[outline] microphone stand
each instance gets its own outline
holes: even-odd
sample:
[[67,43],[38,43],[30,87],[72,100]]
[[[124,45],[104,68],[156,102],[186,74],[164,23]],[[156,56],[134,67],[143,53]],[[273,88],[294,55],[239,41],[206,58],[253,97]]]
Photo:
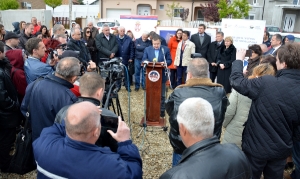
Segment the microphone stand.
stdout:
[[[146,88],[144,91],[144,115],[142,127],[139,132],[137,136],[138,139],[141,134],[143,130],[144,131],[143,140],[143,141],[140,147],[139,146],[139,150],[146,153],[147,154],[149,154],[145,151],[150,148],[150,143],[146,135],[147,126],[146,117]],[[146,71],[145,69],[148,64],[146,65],[142,68],[143,72],[144,78],[146,78]],[[140,149],[144,146],[144,140],[145,141],[146,141],[145,143],[148,144],[147,147],[143,150]]]

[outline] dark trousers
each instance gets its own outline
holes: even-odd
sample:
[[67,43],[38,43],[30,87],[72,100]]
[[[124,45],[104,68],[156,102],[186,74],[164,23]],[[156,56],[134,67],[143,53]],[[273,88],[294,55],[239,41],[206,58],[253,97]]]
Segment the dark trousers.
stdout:
[[134,63],[135,69],[135,88],[139,89],[140,87],[140,82],[141,84],[141,85],[144,89],[145,87],[145,80],[143,67],[141,66],[142,60],[140,59],[135,59]]
[[[124,68],[124,85],[127,90],[128,86],[130,89],[130,78],[132,81],[132,75],[129,74],[128,68],[128,64],[124,66],[127,66],[125,67]],[[121,79],[117,81],[117,87],[120,88],[121,88],[122,79]],[[129,85],[128,83],[128,79],[129,77]],[[128,77],[127,76],[128,74]]]
[[215,82],[215,80],[217,76],[217,72],[210,72],[210,80],[211,78],[212,82]]
[[181,85],[182,83],[182,79],[183,77],[185,81],[186,77],[186,73],[187,67],[185,66],[180,66],[182,65],[178,66],[177,67],[177,86]]
[[176,79],[177,81],[177,69],[170,69],[170,82],[171,84],[169,85],[172,85],[172,89],[175,89],[177,85],[176,86],[177,82]]
[[282,179],[283,177],[284,168],[286,163],[286,158],[282,159],[266,160],[258,159],[248,154],[246,154],[247,157],[249,162],[250,162],[252,170],[252,175],[253,179],[260,179],[263,172],[264,178],[265,179]]
[[10,163],[11,157],[9,154],[12,146],[13,146],[16,138],[16,128],[11,128],[9,129],[0,129],[0,167],[1,171],[6,171],[8,168]]

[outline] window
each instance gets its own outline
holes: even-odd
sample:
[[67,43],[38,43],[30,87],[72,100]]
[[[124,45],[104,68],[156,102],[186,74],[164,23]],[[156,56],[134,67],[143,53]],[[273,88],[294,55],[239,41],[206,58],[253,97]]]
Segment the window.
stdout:
[[253,5],[256,5],[257,4],[257,0],[253,0]]
[[164,5],[159,5],[159,10],[164,10]]
[[182,8],[175,8],[174,11],[174,17],[178,17],[179,18],[181,13],[183,13],[184,9]]
[[204,17],[200,9],[199,11],[198,9],[197,14],[197,21],[204,21]]
[[255,19],[255,15],[253,14],[248,14],[250,15],[244,18],[245,19],[254,20]]
[[298,0],[293,0],[293,4],[296,5],[300,4],[299,3]]

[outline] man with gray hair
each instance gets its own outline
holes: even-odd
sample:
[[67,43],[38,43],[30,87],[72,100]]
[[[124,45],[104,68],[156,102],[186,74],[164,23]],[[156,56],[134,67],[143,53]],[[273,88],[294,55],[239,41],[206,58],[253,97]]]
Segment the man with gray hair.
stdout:
[[89,22],[87,25],[87,27],[89,27],[91,31],[92,36],[93,40],[95,38],[97,34],[99,34],[98,30],[95,26],[94,28],[93,22]]
[[187,79],[186,84],[181,85],[177,87],[169,97],[166,103],[166,110],[169,116],[170,128],[169,139],[174,151],[173,152],[173,166],[176,166],[181,158],[182,153],[186,148],[181,139],[178,126],[177,118],[178,108],[181,103],[185,100],[189,98],[196,97],[200,97],[208,101],[213,107],[213,111],[215,119],[214,134],[219,139],[221,134],[222,125],[228,102],[225,91],[222,85],[216,83],[212,83],[211,79],[208,76],[209,72],[208,70],[209,68],[207,60],[203,58],[197,58],[190,61],[187,67]]
[[148,38],[149,37],[149,33],[147,32],[143,32],[142,36],[135,41],[135,58],[134,62],[135,70],[135,91],[138,91],[140,87],[140,83],[142,87],[145,91],[145,84],[144,75],[141,65],[144,52],[144,49],[147,47],[151,46],[152,43],[151,42]]
[[60,34],[65,34],[65,27],[61,24],[55,24],[53,28],[53,38],[57,38],[55,37]]
[[215,117],[213,107],[210,102],[202,98],[190,98],[183,101],[179,106],[177,117],[180,135],[183,143],[187,148],[183,153],[179,164],[166,172],[159,179],[171,179],[186,178],[190,179],[223,178],[248,179],[252,178],[251,167],[244,153],[234,144],[221,144],[217,136],[214,136],[214,125]]
[[109,59],[114,58],[118,50],[118,44],[116,38],[116,36],[112,34],[110,34],[110,28],[108,24],[104,24],[102,27],[102,33],[98,34],[95,39],[96,46],[99,52],[98,55],[99,58],[105,58]]
[[43,128],[53,125],[55,117],[59,110],[63,107],[74,103],[77,101],[77,97],[72,93],[70,89],[74,87],[73,84],[77,78],[80,73],[80,69],[79,60],[73,57],[67,57],[60,60],[56,66],[56,70],[54,74],[49,74],[43,78],[38,79],[27,86],[26,93],[21,106],[21,111],[24,117],[28,111],[30,114],[30,119],[32,130],[32,138],[33,142],[37,137],[38,138]]

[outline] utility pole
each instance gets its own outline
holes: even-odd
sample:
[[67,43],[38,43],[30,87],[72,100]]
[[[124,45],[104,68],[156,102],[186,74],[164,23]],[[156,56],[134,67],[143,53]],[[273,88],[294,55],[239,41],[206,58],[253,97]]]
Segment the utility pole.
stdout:
[[72,15],[72,0],[69,0],[69,29],[71,29]]

